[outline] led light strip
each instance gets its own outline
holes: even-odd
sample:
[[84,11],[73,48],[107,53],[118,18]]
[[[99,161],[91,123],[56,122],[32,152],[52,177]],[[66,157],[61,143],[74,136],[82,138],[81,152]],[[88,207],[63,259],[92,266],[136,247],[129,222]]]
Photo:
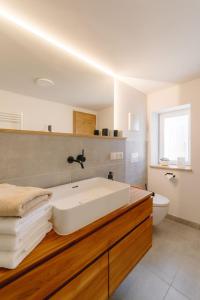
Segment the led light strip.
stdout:
[[86,55],[69,45],[67,45],[61,42],[54,37],[45,32],[41,29],[37,27],[36,26],[24,21],[4,8],[0,7],[0,18],[1,18],[11,23],[16,25],[22,29],[33,34],[34,35],[54,46],[58,48],[71,55],[87,64],[112,77],[118,77],[113,71],[95,61]]

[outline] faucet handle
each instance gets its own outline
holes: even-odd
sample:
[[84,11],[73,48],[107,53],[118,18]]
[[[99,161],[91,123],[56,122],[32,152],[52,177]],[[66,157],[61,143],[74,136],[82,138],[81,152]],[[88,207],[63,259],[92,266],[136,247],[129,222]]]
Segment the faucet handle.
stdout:
[[77,160],[82,161],[80,162],[85,162],[86,161],[86,157],[84,155],[84,149],[82,149],[82,154],[80,154],[77,156]]
[[84,149],[82,149],[82,162],[85,162],[86,160],[85,153]]

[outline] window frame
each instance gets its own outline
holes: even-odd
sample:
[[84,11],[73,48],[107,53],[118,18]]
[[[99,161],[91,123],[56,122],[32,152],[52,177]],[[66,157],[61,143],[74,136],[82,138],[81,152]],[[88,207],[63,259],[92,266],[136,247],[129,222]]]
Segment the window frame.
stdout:
[[[160,159],[164,157],[164,133],[163,135],[164,129],[164,120],[166,117],[175,116],[180,116],[185,115],[187,114],[189,118],[188,123],[188,129],[189,133],[188,138],[188,147],[189,159],[185,163],[186,166],[191,165],[191,109],[190,107],[184,108],[178,108],[165,111],[158,113],[158,164],[160,161]],[[177,165],[177,160],[173,160],[169,161],[170,166],[171,165]]]

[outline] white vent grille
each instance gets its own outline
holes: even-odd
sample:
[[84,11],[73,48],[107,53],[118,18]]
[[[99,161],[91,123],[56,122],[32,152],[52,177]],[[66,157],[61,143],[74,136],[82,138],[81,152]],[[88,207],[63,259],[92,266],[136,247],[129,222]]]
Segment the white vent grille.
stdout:
[[12,113],[0,112],[0,128],[13,129],[23,129],[23,113]]

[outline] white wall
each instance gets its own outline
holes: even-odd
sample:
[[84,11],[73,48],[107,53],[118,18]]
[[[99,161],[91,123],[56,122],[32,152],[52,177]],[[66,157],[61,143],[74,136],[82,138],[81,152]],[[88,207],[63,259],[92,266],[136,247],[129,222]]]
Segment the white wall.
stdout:
[[113,130],[114,128],[114,106],[111,106],[104,109],[100,110],[99,110],[97,115],[98,121],[98,129],[109,128],[107,129]]
[[[120,81],[115,81],[114,104],[114,127],[119,130],[123,130],[123,135],[127,137],[126,146],[126,182],[133,184],[145,184],[146,180],[146,96],[142,93],[130,86]],[[139,121],[140,131],[128,131],[128,114],[129,112],[134,114]],[[132,161],[132,154],[138,153],[138,157],[137,161]]]
[[199,136],[200,132],[200,78],[195,80],[150,94],[148,97],[148,113],[149,135],[149,147],[148,156],[149,160],[148,164],[151,164],[150,160],[151,154],[150,144],[152,139],[151,134],[152,116],[152,112],[155,112],[165,108],[170,108],[178,105],[191,104],[191,114],[192,130],[191,128],[192,144],[191,152],[192,160],[192,172],[182,171],[176,171],[174,172],[177,178],[177,182],[173,184],[166,179],[164,175],[165,171],[151,168],[148,169],[148,187],[149,189],[166,196],[171,200],[169,213],[175,216],[194,222],[200,223],[200,192],[199,188],[200,184],[200,140]]
[[0,112],[15,113],[19,113],[23,112],[24,116],[24,124],[23,129],[30,130],[47,130],[47,125],[52,125],[53,131],[62,132],[73,132],[73,110],[77,110],[97,114],[97,111],[91,111],[86,109],[74,107],[60,103],[45,100],[22,95],[21,94],[13,93],[8,91],[0,90]]

